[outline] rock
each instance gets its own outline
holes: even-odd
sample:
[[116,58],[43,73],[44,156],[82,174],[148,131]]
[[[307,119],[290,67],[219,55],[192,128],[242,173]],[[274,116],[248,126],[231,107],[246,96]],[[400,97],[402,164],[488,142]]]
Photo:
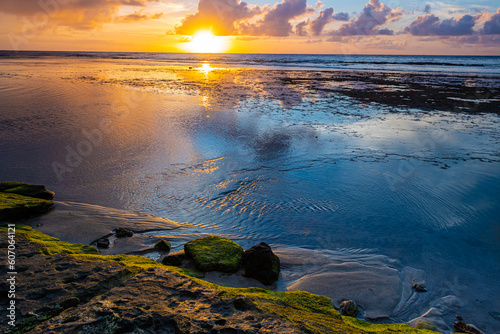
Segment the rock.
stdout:
[[473,326],[465,323],[461,320],[459,321],[454,323],[454,327],[456,331],[460,333],[477,334],[483,334],[483,333]]
[[348,316],[354,317],[357,315],[359,311],[355,302],[351,300],[346,300],[348,301],[343,301],[340,306],[340,308],[342,312],[343,315]]
[[55,193],[46,189],[44,185],[34,185],[26,183],[20,182],[2,182],[0,185],[0,192],[12,193],[30,197],[38,198],[48,200],[52,200],[55,194]]
[[104,238],[97,240],[96,245],[99,249],[100,248],[106,249],[110,247],[110,243],[109,239],[105,238]]
[[271,284],[278,280],[280,272],[280,260],[272,251],[270,246],[263,242],[258,245],[250,248],[243,253],[242,263],[244,271],[244,276],[254,278],[267,285]]
[[242,259],[243,251],[242,247],[229,239],[224,237],[213,236],[209,236],[190,241],[184,245],[185,254],[192,259],[196,268],[201,271],[219,271],[229,273],[233,273],[238,270]]
[[176,266],[180,266],[187,257],[184,251],[184,250],[177,252],[169,254],[169,255],[164,258],[163,257],[162,263],[166,265]]
[[21,195],[13,193],[0,192],[0,220],[16,220],[24,218],[27,218],[45,213],[52,207],[53,203],[52,201],[31,197]]
[[117,238],[131,237],[133,236],[133,232],[131,230],[124,228],[118,227],[117,229],[116,227],[115,233]]
[[414,288],[416,292],[427,292],[427,290],[424,284],[420,283],[417,283],[413,284],[413,290]]
[[155,243],[154,248],[158,249],[158,250],[167,252],[170,251],[171,247],[171,245],[169,241],[164,240],[160,240]]

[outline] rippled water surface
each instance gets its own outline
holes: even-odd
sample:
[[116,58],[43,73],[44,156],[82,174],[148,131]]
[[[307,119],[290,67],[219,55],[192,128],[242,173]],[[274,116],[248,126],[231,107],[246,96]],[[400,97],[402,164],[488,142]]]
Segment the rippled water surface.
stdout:
[[0,179],[43,183],[56,192],[58,200],[81,202],[153,214],[195,225],[180,233],[189,234],[217,233],[233,238],[246,248],[260,242],[327,251],[359,250],[380,254],[427,273],[427,285],[436,288],[424,302],[424,309],[435,299],[451,295],[458,296],[475,320],[493,333],[500,325],[488,312],[499,312],[500,250],[500,117],[496,114],[435,112],[406,109],[363,101],[337,93],[320,93],[300,85],[277,85],[270,78],[283,76],[280,71],[243,69],[216,71],[207,68],[175,69],[115,60],[52,60],[41,60],[33,67],[34,60],[6,60],[0,67]]

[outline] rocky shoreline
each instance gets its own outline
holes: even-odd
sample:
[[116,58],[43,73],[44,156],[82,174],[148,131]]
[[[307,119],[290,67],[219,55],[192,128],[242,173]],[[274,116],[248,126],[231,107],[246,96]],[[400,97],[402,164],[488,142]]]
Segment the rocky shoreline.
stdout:
[[[3,272],[15,271],[13,283],[3,279],[0,285],[1,299],[14,305],[14,313],[5,308],[0,311],[0,331],[8,333],[227,333],[370,333],[379,332],[412,333],[437,333],[423,328],[418,329],[402,324],[371,324],[352,317],[341,315],[333,306],[329,298],[302,291],[273,291],[261,288],[236,288],[218,285],[195,277],[199,272],[162,263],[145,257],[134,255],[102,255],[92,246],[64,242],[49,236],[23,224],[21,217],[27,217],[40,211],[29,212],[30,206],[19,205],[22,199],[29,203],[34,199],[20,194],[13,205],[24,208],[22,215],[8,216],[0,229],[2,236],[7,236],[9,230],[15,229],[12,238],[1,238],[0,245],[3,259],[7,258],[10,240],[15,240],[15,263],[13,268],[9,268],[6,263],[2,263]],[[247,276],[249,263],[258,262],[269,270],[269,275],[256,278],[266,283],[276,279],[276,260],[271,255],[267,264],[261,255],[270,251],[264,243],[253,248],[254,259],[228,239],[224,241],[232,251],[239,253]],[[226,254],[219,254],[214,250],[224,238],[211,237],[194,240],[187,248],[192,259],[205,254],[212,255],[198,260],[202,262],[219,260],[226,268]],[[6,297],[14,284],[15,297]],[[3,213],[9,212],[6,203],[2,202]],[[195,264],[196,269],[211,270],[220,268],[204,268]],[[13,327],[7,320],[14,314]],[[237,269],[230,263],[231,272]]]

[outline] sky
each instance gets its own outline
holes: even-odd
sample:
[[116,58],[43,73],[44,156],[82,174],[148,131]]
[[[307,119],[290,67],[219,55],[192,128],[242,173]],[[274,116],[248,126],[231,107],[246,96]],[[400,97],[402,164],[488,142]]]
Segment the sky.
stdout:
[[197,0],[191,1],[169,0],[0,0],[0,50],[111,51],[124,52],[190,52],[199,51],[249,53],[379,54],[468,55],[500,55],[500,9],[497,1],[487,0],[433,1],[423,2],[412,0],[352,0],[346,1],[332,0],[280,0],[276,2],[265,0]]

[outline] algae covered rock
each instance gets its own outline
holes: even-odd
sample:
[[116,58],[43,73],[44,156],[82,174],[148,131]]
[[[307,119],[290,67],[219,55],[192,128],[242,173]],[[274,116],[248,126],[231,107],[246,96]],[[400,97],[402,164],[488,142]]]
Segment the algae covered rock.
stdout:
[[280,259],[272,252],[271,247],[262,241],[259,245],[252,247],[244,252],[242,262],[245,276],[257,279],[264,284],[268,285],[278,280],[280,272]]
[[0,192],[0,220],[16,220],[24,218],[28,218],[37,215],[47,212],[53,204],[53,202],[48,200],[37,198],[20,195],[14,193]]
[[193,261],[196,268],[201,271],[219,271],[229,273],[233,273],[238,270],[242,259],[243,251],[242,247],[229,239],[224,237],[213,236],[209,236],[190,241],[184,245],[185,254],[194,260]]
[[348,301],[343,301],[340,306],[340,308],[342,312],[343,315],[354,317],[358,314],[359,311],[355,302],[351,300],[346,300]]
[[49,200],[53,199],[55,193],[46,189],[44,185],[36,185],[20,182],[2,182],[0,185],[0,192],[11,193],[31,197]]

